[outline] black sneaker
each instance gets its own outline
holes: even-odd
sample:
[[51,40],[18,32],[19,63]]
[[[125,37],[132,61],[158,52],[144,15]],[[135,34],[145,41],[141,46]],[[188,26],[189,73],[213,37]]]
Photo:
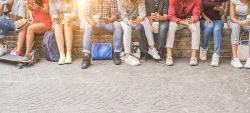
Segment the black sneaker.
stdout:
[[141,52],[140,62],[147,62],[145,61],[149,60],[149,57],[148,53],[145,53]]
[[82,60],[81,67],[83,69],[87,69],[90,65],[91,64],[90,55],[86,53],[85,52]]
[[118,52],[114,52],[113,55],[113,61],[115,65],[121,65],[122,63],[122,61],[120,57],[120,53]]

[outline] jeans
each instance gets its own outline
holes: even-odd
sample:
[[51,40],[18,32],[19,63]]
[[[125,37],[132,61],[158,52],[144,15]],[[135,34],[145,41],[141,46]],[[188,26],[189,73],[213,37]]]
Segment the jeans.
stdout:
[[[153,36],[158,38],[154,38],[156,43],[156,48],[159,53],[162,59],[165,55],[165,47],[167,35],[168,28],[169,26],[169,22],[164,21],[159,23],[159,33],[157,34],[153,34],[155,35]],[[144,53],[147,53],[148,47],[144,33],[144,29],[142,25],[139,25],[135,28],[137,37],[140,44],[140,51]]]
[[201,37],[203,37],[201,45],[201,47],[205,49],[206,48],[208,47],[208,41],[211,35],[213,36],[214,40],[214,53],[220,54],[221,43],[222,39],[222,32],[224,25],[224,21],[222,20],[214,20],[213,23],[208,23],[208,24],[204,21],[206,20],[201,20],[201,27],[203,31],[203,36]]
[[11,19],[0,17],[0,35],[4,36],[6,34],[11,31],[15,31],[16,27],[15,26],[15,21]]
[[[129,25],[126,23],[122,21],[121,23],[120,21],[123,31],[124,31],[123,36],[123,40],[125,53],[130,54],[131,52],[131,42],[132,34],[133,26]],[[140,25],[135,26],[135,30],[137,30],[138,32],[138,30],[143,28],[145,32],[143,33],[145,34],[147,39],[148,45],[154,45],[153,33],[152,33],[150,24],[148,19],[147,18],[143,20]],[[137,36],[141,37],[140,35]]]
[[86,26],[85,27],[85,31],[83,37],[83,52],[90,53],[91,47],[91,36],[92,34],[96,34],[102,29],[113,33],[113,44],[114,52],[121,52],[122,50],[121,42],[122,40],[122,30],[121,26],[119,22],[115,21],[115,22],[108,24],[107,24],[103,22],[100,23],[100,26],[96,27],[91,27],[90,25]]
[[[188,26],[186,26],[179,24],[178,24],[174,22],[170,22],[169,26],[170,30],[169,28],[168,32],[166,46],[168,48],[173,48],[174,45],[175,33],[178,29],[179,30],[186,28]],[[195,50],[199,50],[200,40],[200,23],[199,21],[197,22],[193,24],[192,24],[191,28],[192,40],[192,49]]]
[[[231,30],[231,44],[234,45],[238,45],[240,41],[240,34],[242,30],[242,26],[236,23],[231,22],[231,20],[232,19],[228,18],[228,22],[227,22],[229,27]],[[245,20],[246,16],[238,16],[237,19],[240,20]]]

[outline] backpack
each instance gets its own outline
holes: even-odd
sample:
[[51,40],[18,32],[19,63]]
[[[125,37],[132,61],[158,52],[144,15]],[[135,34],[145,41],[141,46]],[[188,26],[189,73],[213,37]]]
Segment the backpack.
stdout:
[[55,32],[53,31],[48,31],[44,34],[43,41],[43,49],[45,58],[49,61],[56,62],[58,62],[60,57],[59,51],[56,43],[55,36]]

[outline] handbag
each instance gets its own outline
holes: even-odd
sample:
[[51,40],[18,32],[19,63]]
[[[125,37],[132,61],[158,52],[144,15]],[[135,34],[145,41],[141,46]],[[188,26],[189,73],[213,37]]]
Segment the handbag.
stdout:
[[91,56],[93,60],[108,60],[112,59],[112,51],[113,53],[112,44],[110,43],[93,43],[91,49]]
[[[249,40],[241,40],[240,42],[238,47],[238,51],[237,54],[240,60],[242,61],[246,61],[247,59],[248,57],[249,59],[249,50],[250,46],[249,43],[250,45]],[[249,32],[247,32],[249,36],[248,36],[249,38],[250,34]],[[242,39],[243,36],[241,36],[241,39]]]

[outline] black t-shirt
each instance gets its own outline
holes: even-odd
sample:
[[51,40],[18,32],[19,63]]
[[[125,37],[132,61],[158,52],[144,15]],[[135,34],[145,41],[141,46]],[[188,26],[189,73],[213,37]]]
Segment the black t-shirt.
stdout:
[[214,8],[217,7],[221,6],[223,2],[225,2],[228,0],[203,0],[203,13],[212,20],[221,20],[221,18],[220,11],[215,11]]

